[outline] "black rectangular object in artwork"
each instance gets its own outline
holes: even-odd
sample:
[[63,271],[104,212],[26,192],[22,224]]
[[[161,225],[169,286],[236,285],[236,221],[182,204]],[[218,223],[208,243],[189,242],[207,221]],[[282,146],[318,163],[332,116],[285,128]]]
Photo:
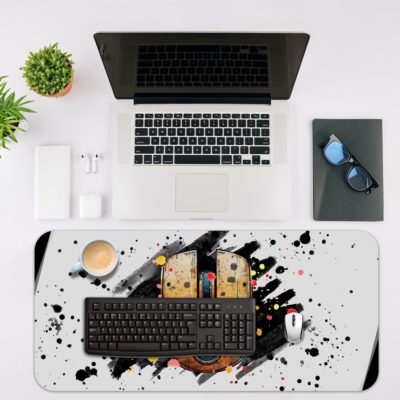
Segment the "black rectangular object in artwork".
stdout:
[[309,40],[309,35],[304,33],[241,33],[163,32],[100,32],[93,35],[116,99],[135,99],[137,103],[192,102],[237,103],[240,98],[242,102],[257,103],[266,103],[273,99],[289,99]]
[[210,298],[85,298],[85,349],[87,353],[106,356],[129,357],[213,355],[252,355],[255,350],[255,329],[256,325],[255,300],[250,298],[235,298],[230,299]]
[[[331,221],[380,221],[384,219],[384,193],[383,170],[382,141],[382,120],[378,119],[314,119],[313,124],[313,212],[314,220]],[[323,152],[325,146],[328,142],[330,134],[335,134],[379,184],[379,188],[373,188],[370,194],[353,190],[346,181],[347,174],[351,167],[350,164],[335,166],[328,163],[324,157]]]

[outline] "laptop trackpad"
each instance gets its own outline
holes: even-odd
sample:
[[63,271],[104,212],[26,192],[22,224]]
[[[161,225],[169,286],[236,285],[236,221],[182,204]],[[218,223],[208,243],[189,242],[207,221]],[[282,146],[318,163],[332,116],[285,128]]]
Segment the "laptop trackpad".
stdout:
[[224,212],[228,211],[228,176],[225,174],[177,174],[175,178],[176,190],[176,197],[175,206],[177,212]]

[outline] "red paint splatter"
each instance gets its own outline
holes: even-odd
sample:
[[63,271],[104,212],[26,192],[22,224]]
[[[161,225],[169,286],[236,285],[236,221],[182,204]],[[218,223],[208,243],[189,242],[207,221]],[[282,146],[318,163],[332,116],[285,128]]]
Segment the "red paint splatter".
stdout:
[[233,384],[233,381],[231,379],[230,384]]
[[270,315],[268,315],[266,316],[267,320],[272,320],[272,316]]
[[265,274],[266,278],[269,278],[269,274]]
[[173,273],[171,272],[173,272],[173,268],[169,268],[169,272]]
[[251,285],[253,286],[257,286],[257,281],[255,280],[251,280]]
[[156,243],[156,246],[159,247],[160,245],[160,243]]
[[215,273],[211,272],[209,272],[207,276],[210,281],[212,281],[216,279],[216,277]]
[[283,377],[281,377],[282,382],[284,380],[286,379]]
[[301,277],[304,273],[304,270],[303,269],[299,269],[298,272],[298,273]]
[[244,371],[248,370],[247,369],[247,366],[243,366],[242,369]]
[[290,308],[287,310],[287,314],[293,313],[297,313],[297,310],[294,308]]

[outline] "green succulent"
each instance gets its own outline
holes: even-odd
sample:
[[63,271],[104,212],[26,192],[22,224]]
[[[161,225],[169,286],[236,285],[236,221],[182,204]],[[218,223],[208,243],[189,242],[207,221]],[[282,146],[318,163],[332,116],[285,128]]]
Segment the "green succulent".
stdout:
[[40,49],[37,53],[30,52],[25,64],[21,69],[23,71],[23,76],[26,80],[28,86],[33,90],[42,95],[53,95],[58,93],[64,89],[72,79],[73,73],[71,54],[63,52],[58,48],[58,43],[56,43]]
[[6,76],[0,76],[0,148],[8,149],[7,145],[10,141],[17,142],[16,131],[24,132],[24,130],[19,126],[20,122],[26,119],[25,114],[34,112],[34,111],[25,107],[28,104],[32,102],[32,101],[25,100],[26,96],[16,99],[15,92],[10,92],[10,89],[6,87],[7,84],[4,80]]

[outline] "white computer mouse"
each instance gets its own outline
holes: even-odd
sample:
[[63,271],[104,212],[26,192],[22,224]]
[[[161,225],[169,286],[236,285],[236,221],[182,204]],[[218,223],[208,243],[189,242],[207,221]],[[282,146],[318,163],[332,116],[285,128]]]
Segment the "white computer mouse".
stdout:
[[302,340],[303,334],[303,328],[302,330],[303,322],[303,318],[301,314],[297,312],[292,312],[285,315],[284,332],[286,340],[290,343],[294,343],[294,344],[298,343]]

